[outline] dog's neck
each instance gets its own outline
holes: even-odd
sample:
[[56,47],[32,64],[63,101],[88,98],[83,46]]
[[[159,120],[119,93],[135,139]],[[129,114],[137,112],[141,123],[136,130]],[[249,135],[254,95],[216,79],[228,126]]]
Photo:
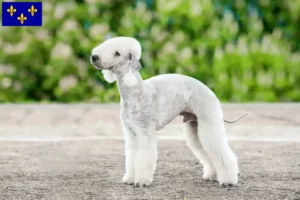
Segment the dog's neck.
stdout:
[[121,96],[124,101],[129,101],[133,99],[131,98],[136,98],[143,93],[143,80],[141,76],[140,75],[139,71],[130,69],[125,73],[119,74],[116,75],[117,79],[117,83],[119,91]]

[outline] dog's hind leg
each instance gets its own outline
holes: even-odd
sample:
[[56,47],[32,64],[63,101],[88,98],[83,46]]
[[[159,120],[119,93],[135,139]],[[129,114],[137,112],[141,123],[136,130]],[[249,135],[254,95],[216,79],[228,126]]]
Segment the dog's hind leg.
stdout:
[[197,133],[197,121],[189,121],[184,123],[184,129],[183,129],[186,135],[187,143],[193,153],[198,159],[203,166],[203,179],[206,180],[215,180],[216,178],[216,173],[211,161],[211,160],[203,149],[203,148],[200,142],[199,137]]
[[221,107],[219,103],[215,104],[211,101],[209,106],[208,104],[203,111],[204,115],[198,117],[198,132],[202,146],[205,151],[210,158],[216,170],[217,174],[217,179],[220,185],[232,185],[237,184],[238,180],[238,165],[236,156],[229,146],[226,137],[225,129],[223,119]]

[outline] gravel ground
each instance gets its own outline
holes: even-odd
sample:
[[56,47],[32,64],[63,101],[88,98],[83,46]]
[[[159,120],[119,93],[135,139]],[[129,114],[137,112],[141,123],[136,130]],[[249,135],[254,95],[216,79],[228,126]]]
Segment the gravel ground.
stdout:
[[[158,165],[152,186],[144,188],[137,188],[131,185],[125,185],[121,181],[124,171],[124,150],[118,118],[119,107],[115,105],[39,105],[0,105],[0,199],[120,199],[206,199],[283,199],[300,200],[300,142],[299,137],[300,117],[300,104],[248,104],[242,105],[224,104],[225,116],[232,118],[246,111],[250,112],[248,117],[236,124],[227,126],[231,146],[238,156],[241,173],[239,185],[231,187],[219,186],[217,182],[209,182],[201,180],[202,168],[182,139],[182,129],[180,119],[174,120],[165,130],[160,133],[161,139],[158,144],[159,152]],[[107,128],[101,128],[104,123]]]

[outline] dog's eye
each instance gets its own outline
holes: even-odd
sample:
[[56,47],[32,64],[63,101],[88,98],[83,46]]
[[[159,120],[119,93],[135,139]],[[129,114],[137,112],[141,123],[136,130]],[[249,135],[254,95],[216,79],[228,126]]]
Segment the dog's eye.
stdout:
[[120,54],[117,50],[114,54],[116,56],[120,56]]

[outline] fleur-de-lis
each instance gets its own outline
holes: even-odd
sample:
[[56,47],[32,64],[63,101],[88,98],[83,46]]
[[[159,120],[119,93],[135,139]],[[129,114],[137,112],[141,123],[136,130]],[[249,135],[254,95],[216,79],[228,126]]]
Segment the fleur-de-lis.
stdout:
[[16,12],[16,9],[11,5],[9,9],[7,9],[7,12],[11,13],[10,14],[10,16],[13,16],[14,12]]
[[34,6],[33,4],[29,10],[28,8],[28,12],[30,12],[33,17],[35,13],[36,12],[38,11]]
[[19,18],[18,16],[18,20],[19,20],[22,25],[26,19],[27,21],[27,17],[25,16],[24,16],[23,12],[20,16]]

